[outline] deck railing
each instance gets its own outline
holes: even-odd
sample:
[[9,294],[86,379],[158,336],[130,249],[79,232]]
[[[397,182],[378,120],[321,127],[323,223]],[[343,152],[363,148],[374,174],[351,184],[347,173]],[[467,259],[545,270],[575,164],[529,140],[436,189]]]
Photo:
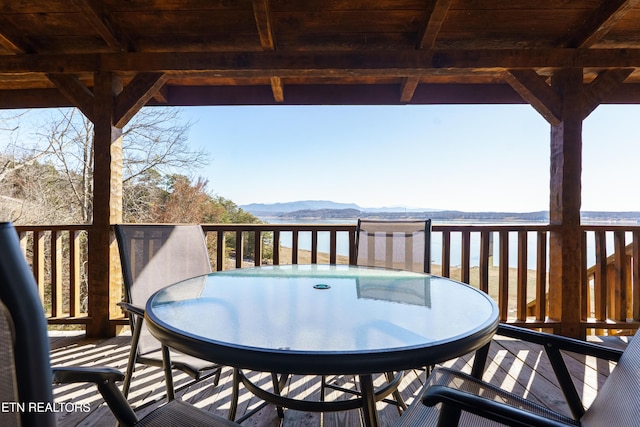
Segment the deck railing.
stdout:
[[[500,320],[529,327],[555,330],[560,324],[548,318],[548,259],[549,225],[439,225],[435,224],[432,235],[432,273],[468,283],[491,295],[499,305]],[[592,334],[616,333],[637,328],[640,322],[640,227],[618,226],[592,226],[584,225],[584,272],[581,287],[582,324]],[[355,237],[355,225],[294,224],[207,224],[202,226],[207,236],[212,264],[216,270],[271,264],[347,264],[352,262]],[[50,324],[85,324],[88,318],[88,282],[86,273],[88,226],[18,226],[17,228],[25,255],[33,270]],[[124,319],[111,319],[121,324]]]

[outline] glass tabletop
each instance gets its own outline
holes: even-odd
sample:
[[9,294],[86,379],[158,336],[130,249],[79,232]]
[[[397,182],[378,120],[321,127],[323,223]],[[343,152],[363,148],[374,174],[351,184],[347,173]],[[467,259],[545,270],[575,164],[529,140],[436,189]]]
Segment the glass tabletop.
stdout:
[[495,302],[485,294],[469,286],[449,279],[417,273],[341,265],[299,265],[295,266],[269,266],[212,273],[170,286],[156,293],[147,304],[148,317],[154,325],[196,340],[239,349],[257,349],[268,352],[308,353],[317,355],[385,352],[430,347],[485,333],[497,327],[498,311]]

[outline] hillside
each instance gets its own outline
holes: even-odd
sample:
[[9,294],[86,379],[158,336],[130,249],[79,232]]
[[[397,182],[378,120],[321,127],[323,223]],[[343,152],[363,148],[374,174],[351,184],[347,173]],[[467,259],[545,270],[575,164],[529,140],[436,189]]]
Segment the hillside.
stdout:
[[[256,216],[276,218],[280,220],[311,220],[338,219],[353,220],[359,218],[399,220],[400,219],[415,219],[430,218],[436,221],[441,221],[524,222],[549,222],[549,211],[522,212],[469,212],[449,210],[393,208],[363,208],[355,204],[350,204],[325,201],[300,201],[295,202],[268,204],[253,204],[240,206],[242,209],[251,213]],[[584,211],[581,214],[583,223],[611,222],[640,223],[640,212],[628,212]]]

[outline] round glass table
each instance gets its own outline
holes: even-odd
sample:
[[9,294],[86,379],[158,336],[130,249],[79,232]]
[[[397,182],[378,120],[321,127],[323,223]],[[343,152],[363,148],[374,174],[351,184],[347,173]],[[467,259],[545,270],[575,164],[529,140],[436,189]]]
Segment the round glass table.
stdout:
[[[488,295],[469,286],[446,278],[410,272],[341,265],[289,265],[261,267],[218,272],[177,283],[155,293],[146,305],[147,324],[151,333],[165,345],[191,355],[236,368],[267,372],[310,375],[351,374],[360,376],[362,397],[356,402],[363,407],[366,424],[376,426],[375,396],[371,375],[375,373],[394,372],[431,365],[474,351],[489,343],[498,326],[498,308]],[[293,402],[275,399],[278,405],[292,407]]]

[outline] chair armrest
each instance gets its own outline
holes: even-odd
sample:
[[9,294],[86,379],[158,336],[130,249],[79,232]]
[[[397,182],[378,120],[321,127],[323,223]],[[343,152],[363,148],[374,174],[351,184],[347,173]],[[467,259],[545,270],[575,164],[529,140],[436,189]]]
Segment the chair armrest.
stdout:
[[109,381],[122,381],[124,378],[124,374],[115,368],[103,367],[92,368],[86,367],[58,367],[52,368],[53,376],[53,382],[57,384],[65,384],[81,382],[99,383]]
[[[469,412],[488,419],[511,426],[526,427],[534,426],[555,427],[566,427],[568,424],[553,420],[548,419],[531,412],[527,411],[478,396],[442,385],[435,385],[427,388],[422,398],[422,403],[428,406],[432,406],[438,403],[442,403],[441,416],[452,408]],[[454,420],[440,418],[437,426],[446,425],[452,425],[457,424]]]
[[145,312],[144,308],[139,307],[127,302],[119,302],[117,305],[127,312],[133,314],[137,316],[144,317]]
[[614,361],[618,361],[623,353],[623,350],[611,348],[601,345],[580,340],[536,331],[512,325],[500,323],[496,335],[506,336],[542,345],[547,347],[552,346],[562,350],[596,357],[602,359]]
[[543,346],[551,364],[557,380],[574,417],[579,420],[585,411],[581,398],[575,387],[573,380],[562,355],[560,351],[566,351],[586,355],[617,362],[623,354],[622,350],[611,348],[593,343],[566,337],[534,331],[512,325],[500,324],[496,334],[534,343]]
[[134,425],[138,420],[134,412],[125,397],[114,382],[124,380],[124,375],[117,369],[106,367],[60,367],[58,368],[52,368],[53,382],[57,384],[66,384],[80,382],[88,382],[96,384],[98,389],[109,407],[121,425]]
[[438,403],[442,403],[438,425],[443,426],[458,425],[460,411],[464,411],[505,424],[513,426],[556,426],[579,425],[574,419],[565,416],[527,399],[509,392],[497,386],[487,383],[468,374],[449,368],[438,368],[433,371],[422,395],[422,403],[427,406],[432,406]]

